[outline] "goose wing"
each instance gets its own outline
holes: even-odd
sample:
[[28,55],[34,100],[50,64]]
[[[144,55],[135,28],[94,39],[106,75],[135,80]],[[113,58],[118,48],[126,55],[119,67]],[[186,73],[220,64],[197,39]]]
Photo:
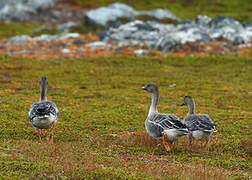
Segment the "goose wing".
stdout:
[[164,130],[170,129],[183,130],[187,130],[187,129],[186,125],[182,123],[178,117],[172,114],[156,113],[157,114],[153,114],[151,118],[149,119],[150,123],[152,123],[160,127]]
[[208,115],[204,114],[192,114],[194,115],[190,115],[186,117],[185,116],[184,122],[189,130],[192,131],[198,130],[211,132],[215,132],[216,131],[215,126],[217,125],[213,123],[212,119]]
[[54,103],[50,101],[44,101],[42,102],[37,102],[31,105],[33,106],[30,107],[29,116],[29,120],[32,122],[35,117],[44,116],[48,116],[53,115],[55,118],[56,121],[58,118],[59,112],[55,104],[56,103]]

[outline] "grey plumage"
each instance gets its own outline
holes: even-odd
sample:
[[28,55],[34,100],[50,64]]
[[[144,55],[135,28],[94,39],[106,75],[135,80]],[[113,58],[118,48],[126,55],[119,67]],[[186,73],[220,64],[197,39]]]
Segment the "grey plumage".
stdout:
[[202,130],[200,131],[211,132],[216,132],[215,125],[216,127],[216,125],[208,115],[204,114],[190,114],[185,117],[184,120],[183,120],[187,127],[189,131]]
[[35,103],[31,105],[29,113],[28,112],[29,119],[31,123],[35,128],[37,132],[38,138],[39,136],[39,141],[41,141],[41,135],[40,130],[43,129],[49,129],[51,128],[49,137],[48,138],[48,142],[52,142],[52,137],[54,129],[56,125],[57,120],[58,122],[59,111],[56,106],[52,101],[48,101],[46,96],[47,88],[47,83],[48,85],[47,79],[44,75],[41,79],[40,83],[41,93],[40,97],[40,101]]
[[[55,104],[56,103],[54,103],[50,101],[40,101],[42,102],[37,102],[33,104],[32,105],[29,112],[29,119],[33,126],[37,129],[47,129],[51,128],[52,124],[53,121],[57,121],[58,119],[59,112]],[[46,123],[41,123],[44,122],[42,120],[44,119],[48,119],[48,121],[44,121]],[[38,122],[38,121],[42,121],[42,122]]]
[[190,96],[186,96],[185,95],[184,100],[182,105],[187,105],[189,110],[187,115],[183,120],[182,122],[186,125],[190,133],[188,135],[189,141],[189,145],[191,145],[191,142],[193,138],[196,139],[202,139],[206,140],[206,142],[205,147],[212,135],[212,133],[216,132],[216,124],[214,123],[213,122],[210,116],[206,114],[195,114],[195,104],[194,99]]
[[[189,132],[186,126],[180,121],[178,117],[172,114],[170,114],[158,113],[157,108],[159,93],[158,88],[156,84],[151,83],[142,88],[151,93],[152,93],[152,103],[149,110],[149,113],[145,121],[145,127],[149,135],[156,139],[163,140],[164,145],[168,152],[169,151],[170,151],[172,147],[173,141],[177,140],[180,136],[188,134]],[[165,141],[168,141],[170,144],[167,146],[165,145]]]
[[149,133],[153,137],[157,139],[162,139],[164,131],[173,129],[179,131],[179,132],[187,134],[188,132],[186,125],[185,125],[180,121],[178,117],[172,114],[157,113],[153,113],[147,117],[146,122],[146,128]]

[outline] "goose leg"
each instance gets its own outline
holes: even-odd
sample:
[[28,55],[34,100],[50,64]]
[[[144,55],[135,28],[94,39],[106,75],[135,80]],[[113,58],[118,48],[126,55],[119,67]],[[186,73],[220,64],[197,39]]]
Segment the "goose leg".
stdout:
[[53,134],[56,126],[56,122],[54,120],[52,127],[48,138],[47,139],[48,144],[49,143],[53,143]]
[[[165,148],[168,152],[171,151],[171,150],[173,146],[173,144],[171,143],[167,143],[167,134],[165,133],[163,133],[163,144]],[[168,145],[167,146],[167,144],[168,144]]]
[[41,133],[39,129],[38,128],[37,133],[39,141],[40,142],[42,142],[41,135]]

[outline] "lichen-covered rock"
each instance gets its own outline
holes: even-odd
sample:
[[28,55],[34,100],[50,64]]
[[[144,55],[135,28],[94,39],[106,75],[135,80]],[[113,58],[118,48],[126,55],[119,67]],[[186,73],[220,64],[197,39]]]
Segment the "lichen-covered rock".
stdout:
[[109,22],[114,21],[115,21],[119,18],[127,18],[131,20],[133,20],[137,18],[137,16],[147,15],[161,20],[162,19],[171,19],[176,21],[180,21],[181,20],[174,15],[168,10],[164,9],[158,9],[147,11],[137,11],[135,10],[131,7],[125,4],[119,3],[114,3],[107,7],[103,7],[89,11],[84,14],[85,18],[85,22],[89,24],[101,25],[102,26],[107,26]]
[[77,33],[68,33],[66,34],[62,33],[64,34],[52,35],[48,35],[46,34],[38,36],[32,37],[27,35],[15,36],[9,39],[8,41],[11,43],[24,43],[29,40],[32,41],[32,40],[43,41],[49,41],[58,40],[62,40],[70,38],[75,38],[79,37],[79,34]]
[[21,21],[28,20],[31,14],[35,13],[40,9],[44,9],[48,8],[54,4],[57,0],[0,0],[0,20],[5,21]]
[[[166,24],[162,24],[157,22],[151,21],[144,22],[139,20],[137,20],[124,24],[116,28],[110,28],[106,31],[102,33],[101,40],[106,41],[119,41],[118,45],[127,44],[131,46],[139,45],[141,47],[155,49],[167,52],[173,49],[178,45],[196,42],[206,43],[210,41],[217,41],[220,39],[227,39],[235,45],[243,44],[249,42],[252,38],[252,25],[247,23],[248,24],[241,24],[233,18],[217,16],[215,19],[210,18],[206,16],[199,16],[193,21],[187,20],[180,24],[176,25]],[[129,42],[135,42],[133,44]]]

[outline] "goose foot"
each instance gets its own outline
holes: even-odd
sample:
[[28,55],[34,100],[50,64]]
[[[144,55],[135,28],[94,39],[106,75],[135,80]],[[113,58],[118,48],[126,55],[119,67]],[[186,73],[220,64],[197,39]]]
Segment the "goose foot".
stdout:
[[163,144],[166,150],[166,151],[170,152],[171,151],[173,147],[173,143],[168,143],[167,140],[167,134],[165,133],[163,133]]

